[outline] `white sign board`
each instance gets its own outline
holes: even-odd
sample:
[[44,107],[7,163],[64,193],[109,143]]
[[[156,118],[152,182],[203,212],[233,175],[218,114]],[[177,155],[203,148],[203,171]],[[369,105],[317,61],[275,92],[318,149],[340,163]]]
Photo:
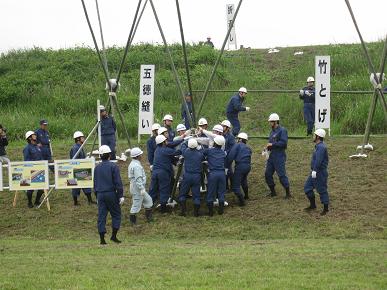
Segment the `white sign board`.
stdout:
[[140,82],[139,105],[139,114],[138,133],[138,137],[140,140],[140,135],[144,134],[148,134],[148,135],[152,133],[151,128],[153,124],[154,108],[154,83],[155,69],[155,65],[141,65],[140,74]]
[[[233,20],[235,9],[234,4],[228,4],[226,5],[227,21],[227,32]],[[235,22],[230,32],[230,34],[228,40],[228,47],[230,50],[230,46],[235,45],[235,49],[237,49],[236,35],[235,28]]]
[[330,129],[330,116],[331,112],[330,101],[330,56],[316,56],[315,59],[315,122],[315,129],[321,128],[326,129]]

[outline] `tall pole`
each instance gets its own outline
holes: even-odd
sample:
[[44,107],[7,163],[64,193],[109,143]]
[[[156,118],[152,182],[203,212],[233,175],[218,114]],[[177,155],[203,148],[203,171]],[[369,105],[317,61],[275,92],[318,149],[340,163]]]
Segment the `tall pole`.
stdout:
[[216,71],[223,53],[230,34],[232,27],[233,27],[241,5],[242,4],[242,0],[240,0],[232,20],[231,24],[230,24],[225,38],[220,52],[214,66],[209,80],[207,84],[201,100],[199,106],[197,113],[196,118],[199,118],[202,108],[208,93],[208,91],[211,85]]

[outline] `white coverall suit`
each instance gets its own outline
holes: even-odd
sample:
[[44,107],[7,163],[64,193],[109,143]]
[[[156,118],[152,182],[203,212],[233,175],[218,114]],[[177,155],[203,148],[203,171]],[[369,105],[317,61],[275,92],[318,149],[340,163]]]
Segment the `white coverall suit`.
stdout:
[[145,209],[149,209],[153,206],[153,202],[151,197],[145,190],[146,181],[146,177],[145,172],[141,164],[138,160],[133,159],[130,164],[128,170],[128,175],[130,183],[130,192],[132,196],[132,206],[129,214],[137,214],[141,209],[142,203]]

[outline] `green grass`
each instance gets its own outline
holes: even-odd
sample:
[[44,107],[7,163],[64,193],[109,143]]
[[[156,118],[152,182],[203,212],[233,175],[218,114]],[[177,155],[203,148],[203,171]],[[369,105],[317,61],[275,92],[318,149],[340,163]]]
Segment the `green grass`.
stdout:
[[[36,127],[41,118],[49,119],[52,138],[67,139],[75,130],[90,131],[95,121],[95,110],[97,98],[104,104],[106,97],[104,77],[95,52],[91,48],[78,47],[69,49],[53,50],[34,49],[14,51],[0,55],[0,102],[2,110],[0,122],[9,129],[9,136],[13,139],[21,138],[26,131]],[[306,77],[314,74],[314,55],[331,54],[332,66],[332,90],[371,90],[366,64],[359,44],[304,47],[292,47],[282,48],[278,54],[267,54],[267,50],[242,50],[225,53],[213,82],[212,89],[236,89],[243,85],[248,88],[269,89],[298,89],[304,85]],[[178,93],[167,57],[162,46],[153,46],[146,44],[132,47],[121,78],[122,88],[118,95],[118,101],[125,117],[125,122],[132,136],[137,134],[139,75],[140,64],[151,63],[156,65],[155,120],[159,122],[164,114],[171,113],[179,123],[181,98]],[[261,128],[268,115],[274,111],[278,112],[285,122],[291,133],[303,132],[302,104],[296,94],[259,94],[249,93],[246,103],[253,111],[241,117],[248,120],[241,125],[252,134],[262,133]],[[363,134],[371,96],[332,95],[332,134]],[[191,45],[187,48],[193,89],[204,89],[218,52],[205,46]],[[201,114],[207,117],[212,124],[224,118],[226,106],[230,93],[216,94],[210,93]],[[180,45],[171,45],[173,57],[185,90],[187,89],[185,71],[183,64],[182,51]],[[109,69],[114,77],[123,52],[122,48],[113,47],[108,49]],[[378,106],[372,129],[373,133],[386,133],[387,129],[382,110]],[[382,42],[368,43],[372,60],[377,66],[382,50]],[[299,50],[305,51],[303,56],[294,56],[293,53]],[[202,94],[195,94],[194,99],[197,104]],[[123,136],[122,127],[118,132]]]

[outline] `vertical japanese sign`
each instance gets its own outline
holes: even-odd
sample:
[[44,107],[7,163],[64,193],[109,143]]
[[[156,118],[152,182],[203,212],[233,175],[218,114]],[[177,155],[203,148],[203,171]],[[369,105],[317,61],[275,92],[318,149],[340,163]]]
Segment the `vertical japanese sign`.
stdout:
[[140,134],[152,134],[151,128],[153,124],[154,98],[154,83],[155,69],[155,65],[141,65],[140,72],[140,83],[139,106],[139,113],[138,134],[138,138],[140,141]]
[[11,162],[9,166],[9,191],[22,190],[38,190],[49,189],[49,182],[48,161],[26,161],[22,162]]
[[331,111],[330,102],[330,56],[315,56],[315,76],[316,80],[315,95],[315,128],[318,129],[319,128],[330,129],[330,115]]
[[[235,10],[234,8],[234,4],[228,4],[226,5],[227,17],[227,32],[233,20]],[[236,35],[235,30],[235,22],[230,32],[230,34],[228,40],[228,49],[230,49],[230,46],[235,45],[235,49],[237,49]]]

